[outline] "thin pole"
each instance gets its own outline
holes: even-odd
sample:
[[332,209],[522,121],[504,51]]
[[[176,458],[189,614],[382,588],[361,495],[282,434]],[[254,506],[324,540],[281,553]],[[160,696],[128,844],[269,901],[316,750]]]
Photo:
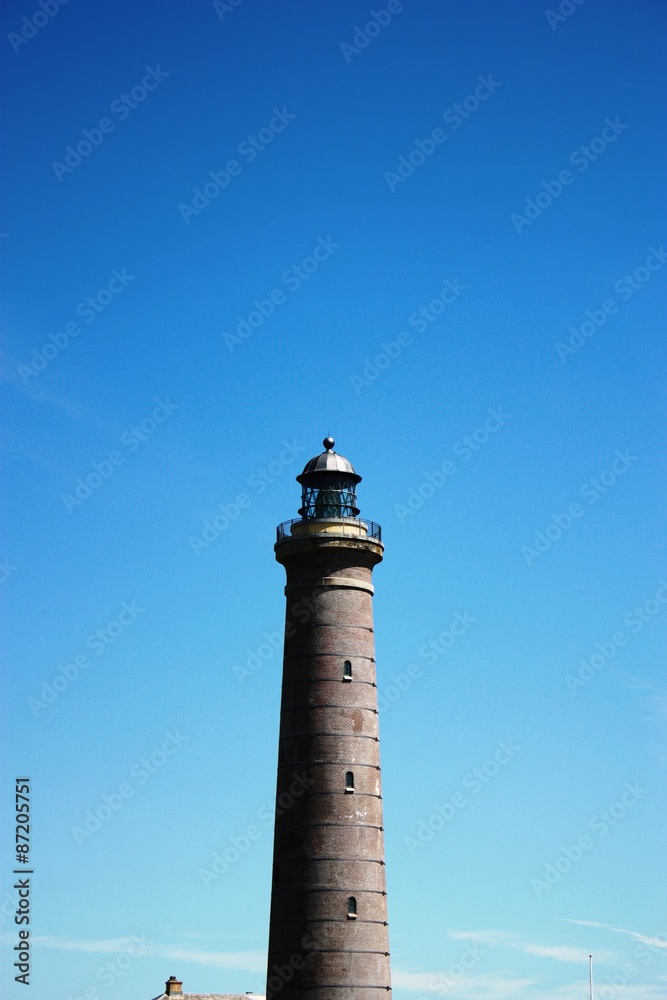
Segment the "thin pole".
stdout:
[[589,986],[590,1000],[593,1000],[593,983],[592,960],[592,955],[589,955]]

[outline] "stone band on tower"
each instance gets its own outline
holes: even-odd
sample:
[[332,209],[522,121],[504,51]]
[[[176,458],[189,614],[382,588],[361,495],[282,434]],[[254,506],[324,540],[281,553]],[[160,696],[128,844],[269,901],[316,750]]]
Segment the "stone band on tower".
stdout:
[[275,552],[287,575],[287,598],[267,984],[267,1000],[379,1000],[391,997],[375,656],[372,605],[372,568],[383,559],[379,525],[357,517],[356,486],[361,479],[347,460],[333,451],[334,440],[324,439],[325,452],[308,462],[298,480],[302,486],[301,518],[279,525]]

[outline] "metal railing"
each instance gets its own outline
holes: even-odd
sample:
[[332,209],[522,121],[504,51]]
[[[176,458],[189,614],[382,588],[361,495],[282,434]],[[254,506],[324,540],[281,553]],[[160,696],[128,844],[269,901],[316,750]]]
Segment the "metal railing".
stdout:
[[[277,526],[277,543],[295,535],[320,534],[335,535],[339,534],[351,537],[357,536],[381,541],[381,527],[378,523],[362,518],[343,517],[339,518],[296,518],[283,522]],[[294,525],[299,525],[301,529],[293,530]]]

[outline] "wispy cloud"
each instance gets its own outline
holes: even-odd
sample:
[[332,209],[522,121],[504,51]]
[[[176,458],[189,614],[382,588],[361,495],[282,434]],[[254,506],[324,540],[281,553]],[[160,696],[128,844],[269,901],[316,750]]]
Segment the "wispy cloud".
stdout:
[[[459,1000],[543,1000],[579,1000],[588,995],[588,976],[587,968],[581,977],[574,981],[556,987],[542,985],[534,978],[522,978],[506,972],[467,976],[455,982],[449,982],[444,987],[438,973],[408,972],[392,969],[392,982],[394,987],[425,995],[455,997]],[[658,976],[656,984],[629,983],[623,987],[622,1000],[665,1000],[667,977]]]
[[[449,936],[456,940],[466,940],[497,947],[504,947],[519,951],[525,954],[554,959],[558,961],[579,964],[587,962],[588,953],[584,948],[562,945],[546,945],[526,941],[517,935],[509,932],[493,930],[463,931],[450,931]],[[597,952],[596,956],[597,962],[610,963],[615,962],[615,955],[610,952]]]
[[[432,996],[445,995],[466,1000],[581,1000],[582,982],[587,979],[587,972],[574,982],[557,987],[544,987],[542,977],[520,975],[506,970],[477,974],[470,972],[459,978],[453,978],[451,968],[444,971],[426,972],[394,968],[392,972],[393,985],[397,988]],[[205,966],[256,973],[265,972],[266,954],[261,950],[229,951],[208,950],[148,942],[141,936],[81,940],[57,936],[39,935],[34,938],[36,948],[85,953],[120,954],[142,941],[144,955]],[[528,954],[587,966],[587,956],[583,950],[561,945],[542,945],[526,941],[513,933],[495,930],[476,930],[472,931],[448,931],[453,940],[475,942],[491,947],[508,948]],[[667,948],[667,940],[597,922],[564,918],[566,922],[584,926],[603,928],[657,948]],[[665,986],[657,984],[629,984],[624,987],[623,1000],[665,1000]],[[14,939],[9,935],[0,935],[0,944],[11,944]],[[602,962],[601,953],[596,950],[596,963]],[[667,977],[658,977],[658,983],[667,983]]]
[[[570,946],[546,946],[526,943],[521,945],[520,949],[527,954],[552,958],[562,962],[576,963],[582,965],[588,960],[588,954],[584,948],[578,948]],[[606,957],[602,957],[602,953],[597,952],[597,960],[600,962],[609,962],[613,961],[613,955],[610,953],[604,953]]]
[[502,945],[513,939],[514,935],[509,932],[494,930],[456,931],[449,930],[448,933],[451,938],[455,940],[459,940],[474,941],[480,943],[492,945]]
[[[578,965],[582,971],[581,978],[560,988],[545,988],[541,984],[545,977],[541,975],[531,977],[507,971],[477,974],[470,971],[463,975],[456,976],[453,971],[458,962],[444,970],[433,972],[410,971],[393,968],[392,979],[395,987],[424,994],[455,996],[461,1000],[504,1000],[511,997],[520,1000],[580,1000],[583,980],[588,981],[588,953],[585,949],[567,945],[534,943],[512,932],[491,929],[481,930],[448,930],[450,939],[493,949],[509,949],[527,955]],[[613,952],[596,952],[598,963],[613,963],[615,959]],[[648,992],[644,1000],[658,1000],[659,993]],[[500,965],[496,959],[490,960],[486,957],[487,964]]]
[[74,402],[54,391],[46,380],[24,383],[19,377],[16,370],[17,366],[9,364],[8,359],[3,358],[0,362],[0,380],[13,385],[18,393],[25,399],[36,404],[52,406],[66,412],[75,419],[87,423],[88,417],[86,412]]
[[205,951],[166,946],[154,946],[147,949],[150,955],[180,961],[229,969],[253,972],[265,972],[267,960],[266,952],[258,950],[232,952],[212,951]]
[[[31,942],[36,946],[66,951],[101,953],[117,953],[127,950],[129,946],[144,938],[134,937],[123,937],[108,939],[101,939],[89,941],[67,939],[55,936],[43,935],[34,935]],[[2,935],[0,942],[7,943],[13,939],[8,935]]]
[[[82,953],[123,953],[140,941],[144,955],[208,966],[252,972],[263,972],[266,968],[266,952],[258,950],[234,951],[201,950],[153,943],[146,940],[145,936],[123,937],[109,939],[83,940],[45,935],[37,935],[32,939],[35,947]],[[0,943],[7,944],[15,940],[9,935],[1,935]]]
[[638,932],[612,926],[605,923],[591,921],[563,918],[567,922],[580,925],[606,929],[616,933],[628,936],[631,940],[635,940],[653,947],[667,949],[667,936],[662,938],[653,937],[644,935]]

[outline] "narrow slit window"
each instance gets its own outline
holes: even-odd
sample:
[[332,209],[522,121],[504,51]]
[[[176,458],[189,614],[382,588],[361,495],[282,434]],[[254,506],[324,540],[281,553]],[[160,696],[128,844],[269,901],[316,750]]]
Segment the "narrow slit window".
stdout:
[[355,896],[349,896],[347,903],[347,915],[348,919],[356,919],[357,915],[357,902]]
[[347,771],[345,778],[345,792],[354,792],[355,787],[354,784],[354,775],[352,771]]
[[351,661],[345,659],[343,666],[343,680],[352,680],[352,666]]

